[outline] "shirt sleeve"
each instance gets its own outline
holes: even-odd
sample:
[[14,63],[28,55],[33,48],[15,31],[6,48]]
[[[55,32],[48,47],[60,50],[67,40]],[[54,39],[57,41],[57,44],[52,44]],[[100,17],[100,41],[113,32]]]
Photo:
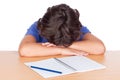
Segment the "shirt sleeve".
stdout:
[[82,26],[82,27],[80,31],[82,33],[80,37],[80,39],[81,41],[86,33],[91,33],[89,29],[85,26]]
[[39,39],[39,32],[37,28],[37,22],[35,22],[30,26],[31,27],[27,29],[26,35],[33,35],[31,36],[35,37],[35,38],[38,43]]

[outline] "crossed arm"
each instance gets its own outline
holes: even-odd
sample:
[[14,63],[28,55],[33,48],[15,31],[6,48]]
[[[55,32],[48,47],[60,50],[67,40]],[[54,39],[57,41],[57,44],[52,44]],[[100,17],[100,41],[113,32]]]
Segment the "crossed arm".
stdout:
[[56,55],[60,54],[63,55],[81,55],[96,54],[104,54],[105,50],[105,47],[101,40],[100,40],[96,37],[90,33],[89,33],[85,34],[85,35],[82,41],[77,41],[75,42],[70,46],[66,48],[66,47],[57,46],[53,44],[49,43],[37,43],[35,38],[31,35],[26,35],[21,42],[19,47],[19,51],[18,49],[20,55],[23,56],[30,57],[37,56],[41,56]]

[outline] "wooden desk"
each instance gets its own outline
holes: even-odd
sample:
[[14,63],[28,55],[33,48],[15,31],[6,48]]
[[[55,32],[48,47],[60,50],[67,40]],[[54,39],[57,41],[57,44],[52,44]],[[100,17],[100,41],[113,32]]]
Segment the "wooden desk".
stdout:
[[[75,73],[63,76],[60,76],[52,78],[48,78],[46,79],[39,75],[35,72],[31,70],[26,66],[22,63],[26,62],[39,60],[46,59],[51,57],[55,57],[54,56],[46,57],[39,57],[31,58],[19,57],[18,53],[14,51],[0,51],[0,80],[120,80],[120,51],[109,51],[104,54],[106,55],[102,55],[96,56],[97,55],[92,55],[86,56],[100,63],[105,65],[107,68],[105,69],[92,71],[79,73]],[[59,57],[61,56],[56,56]]]

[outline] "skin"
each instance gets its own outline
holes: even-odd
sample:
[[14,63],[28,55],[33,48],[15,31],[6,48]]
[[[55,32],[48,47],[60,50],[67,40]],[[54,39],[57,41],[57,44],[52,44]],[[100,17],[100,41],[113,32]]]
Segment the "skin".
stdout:
[[88,34],[84,34],[86,35],[84,36],[82,41],[79,41],[73,42],[73,44],[68,47],[61,46],[57,46],[53,44],[48,42],[46,43],[37,43],[35,38],[31,35],[26,35],[23,39],[20,44],[19,48],[18,52],[19,51],[20,56],[28,57],[41,56],[57,55],[83,55],[85,56],[89,54],[104,54],[105,50],[105,47],[102,41],[90,33],[86,33]]

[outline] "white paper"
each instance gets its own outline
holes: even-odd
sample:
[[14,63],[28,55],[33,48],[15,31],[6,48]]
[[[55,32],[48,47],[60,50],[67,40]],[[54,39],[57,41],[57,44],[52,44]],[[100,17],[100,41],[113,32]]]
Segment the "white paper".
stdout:
[[94,61],[86,57],[82,56],[74,56],[70,57],[60,58],[58,59],[60,60],[72,67],[78,70],[76,71],[78,72],[82,72],[94,70],[101,69],[105,68],[105,66]]
[[55,73],[47,71],[37,69],[29,68],[31,69],[38,73],[40,75],[44,77],[45,78],[59,76],[72,73],[77,72],[82,72],[96,70],[105,68],[105,66],[94,61],[86,57],[82,56],[72,56],[68,57],[58,58],[60,60],[72,67],[76,69],[78,71],[74,71],[60,63],[54,59],[52,58],[45,60],[40,61],[28,62],[24,64],[28,66],[28,67],[33,66],[45,68],[55,70],[60,71],[63,73],[61,74]]

